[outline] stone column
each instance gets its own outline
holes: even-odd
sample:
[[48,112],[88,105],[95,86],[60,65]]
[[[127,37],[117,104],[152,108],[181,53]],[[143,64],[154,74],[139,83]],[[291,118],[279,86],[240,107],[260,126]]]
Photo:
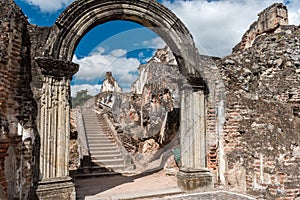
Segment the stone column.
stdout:
[[211,174],[206,167],[206,144],[205,109],[205,98],[204,89],[200,87],[193,87],[186,85],[181,88],[181,116],[180,133],[181,155],[181,167],[179,172],[177,176],[178,180],[178,186],[184,191],[194,191],[199,192],[213,190],[213,179]]
[[78,71],[78,65],[71,62],[67,62],[45,58],[35,58],[42,71],[43,79],[41,102],[39,113],[40,119],[39,129],[40,141],[40,158],[39,162],[40,180],[37,191],[37,196],[41,199],[75,199],[75,188],[71,178],[69,176],[68,164],[69,162],[69,151],[70,119],[70,106],[69,102],[70,96],[70,82],[72,75]]

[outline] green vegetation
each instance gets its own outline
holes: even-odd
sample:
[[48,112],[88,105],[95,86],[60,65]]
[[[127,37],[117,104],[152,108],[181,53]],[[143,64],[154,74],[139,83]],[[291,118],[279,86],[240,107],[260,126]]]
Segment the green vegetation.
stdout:
[[71,98],[72,106],[72,108],[74,108],[78,106],[82,106],[87,100],[93,97],[94,96],[89,95],[87,89],[86,90],[82,90],[76,93],[76,96]]

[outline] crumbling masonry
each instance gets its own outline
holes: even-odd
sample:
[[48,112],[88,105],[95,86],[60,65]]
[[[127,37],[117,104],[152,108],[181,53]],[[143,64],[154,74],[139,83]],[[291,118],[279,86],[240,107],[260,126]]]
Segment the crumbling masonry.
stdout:
[[244,36],[241,43],[234,48],[233,54],[222,59],[199,55],[189,32],[181,21],[170,11],[155,1],[140,0],[136,1],[116,0],[77,0],[63,12],[52,27],[39,27],[30,24],[22,12],[12,0],[0,0],[0,169],[0,199],[75,199],[75,188],[68,173],[69,115],[70,104],[69,99],[70,80],[79,67],[71,61],[76,46],[87,31],[100,24],[116,19],[133,21],[150,28],[164,39],[174,54],[183,78],[180,85],[182,110],[180,131],[182,155],[182,167],[178,175],[178,185],[184,190],[203,191],[221,188],[248,194],[261,199],[293,199],[300,196],[300,130],[300,27],[287,25],[287,10],[283,4],[275,4],[260,13],[258,21],[253,24]]

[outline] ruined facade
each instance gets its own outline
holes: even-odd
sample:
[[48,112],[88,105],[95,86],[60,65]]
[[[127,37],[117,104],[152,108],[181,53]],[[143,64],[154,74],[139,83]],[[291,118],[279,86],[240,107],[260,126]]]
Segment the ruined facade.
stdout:
[[38,141],[38,138],[35,138],[36,130],[36,119],[37,109],[30,86],[32,78],[31,71],[30,40],[27,20],[17,6],[10,1],[0,1],[1,10],[0,37],[1,37],[0,44],[0,192],[0,199],[11,199],[16,198],[23,199],[27,199],[29,190],[32,185],[34,174],[35,157],[33,157],[33,153],[38,153],[34,143]]
[[279,30],[257,37],[252,45],[252,47],[224,58],[220,61],[219,65],[226,87],[226,109],[224,133],[220,147],[224,153],[225,157],[224,161],[225,166],[219,165],[225,169],[224,179],[228,187],[233,188],[237,191],[248,191],[265,199],[275,199],[280,197],[284,197],[288,199],[300,195],[300,180],[299,174],[300,156],[299,152],[300,126],[299,112],[300,100],[299,39],[299,27],[293,26],[281,26]]
[[233,52],[240,50],[246,49],[252,46],[253,43],[257,36],[261,34],[269,32],[273,32],[279,27],[283,25],[288,25],[288,14],[287,9],[284,5],[279,3],[275,3],[258,14],[258,20],[253,23],[243,36],[241,42],[234,47]]
[[[78,69],[78,65],[70,62],[77,44],[87,31],[99,24],[117,19],[130,20],[151,28],[163,38],[172,51],[179,66],[179,72],[188,80],[182,82],[180,86],[181,109],[185,111],[181,116],[180,126],[182,167],[178,176],[180,188],[191,190],[205,190],[212,189],[213,178],[215,187],[249,194],[262,199],[293,199],[300,196],[299,165],[300,161],[299,138],[300,123],[299,119],[300,101],[299,68],[300,64],[299,39],[300,28],[296,26],[287,26],[286,8],[281,4],[276,4],[259,14],[259,19],[250,35],[244,37],[243,42],[235,48],[233,54],[222,59],[218,59],[199,55],[189,32],[177,17],[157,2],[144,0],[129,2],[124,0],[110,1],[78,0],[69,6],[52,27],[39,27],[29,24],[25,16],[12,0],[0,0],[0,27],[0,159],[0,199],[75,199],[74,185],[68,174],[68,144],[70,128],[69,121],[69,83],[72,76]],[[194,188],[190,188],[185,182],[196,183]]]

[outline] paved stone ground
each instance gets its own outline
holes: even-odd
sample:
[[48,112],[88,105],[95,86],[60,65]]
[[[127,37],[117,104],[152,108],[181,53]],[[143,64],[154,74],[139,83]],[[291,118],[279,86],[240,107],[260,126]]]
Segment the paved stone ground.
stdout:
[[177,186],[177,181],[175,176],[167,176],[164,170],[158,172],[128,176],[117,175],[113,176],[107,176],[95,178],[75,179],[76,191],[78,200],[126,200],[132,199],[147,200],[161,200],[159,199],[168,200],[254,200],[254,198],[240,194],[224,191],[217,191],[201,193],[187,194],[183,194],[181,190]]
[[76,191],[78,200],[81,200],[85,199],[90,200],[123,199],[133,199],[138,197],[147,196],[151,196],[166,193],[170,193],[172,194],[181,192],[177,187],[176,177],[172,176],[167,176],[164,170],[159,172],[129,176],[123,176],[119,175],[102,177],[83,179],[75,179]]

